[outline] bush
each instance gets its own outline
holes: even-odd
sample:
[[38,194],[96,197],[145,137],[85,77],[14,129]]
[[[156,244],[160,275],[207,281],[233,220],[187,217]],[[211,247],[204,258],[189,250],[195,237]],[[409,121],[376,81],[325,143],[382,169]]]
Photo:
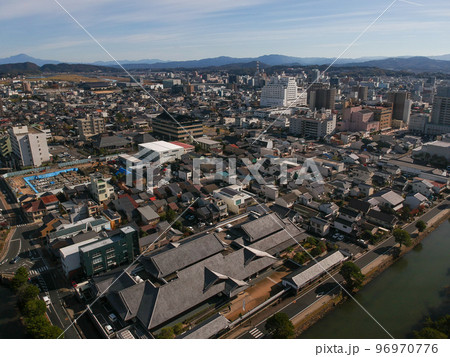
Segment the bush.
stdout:
[[307,238],[307,242],[310,244],[315,246],[316,245],[320,242],[315,238],[311,236]]
[[322,251],[320,247],[316,247],[312,249],[310,253],[313,257],[315,257],[323,253],[322,252]]
[[161,331],[157,336],[158,339],[172,339],[175,337],[174,334],[174,329],[173,331],[172,327],[166,327],[161,330]]
[[184,332],[184,327],[182,323],[177,323],[177,324],[173,326],[173,331],[175,335],[179,335]]

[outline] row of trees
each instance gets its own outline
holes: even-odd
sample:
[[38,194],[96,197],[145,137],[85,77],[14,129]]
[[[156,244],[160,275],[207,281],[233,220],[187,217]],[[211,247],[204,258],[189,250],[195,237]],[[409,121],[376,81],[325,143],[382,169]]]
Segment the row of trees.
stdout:
[[24,319],[25,325],[28,333],[32,338],[41,339],[57,339],[63,332],[60,328],[51,324],[45,315],[46,311],[46,303],[39,298],[39,290],[37,286],[28,283],[29,277],[28,270],[24,267],[20,267],[16,272],[11,282],[11,286],[18,298],[18,306]]

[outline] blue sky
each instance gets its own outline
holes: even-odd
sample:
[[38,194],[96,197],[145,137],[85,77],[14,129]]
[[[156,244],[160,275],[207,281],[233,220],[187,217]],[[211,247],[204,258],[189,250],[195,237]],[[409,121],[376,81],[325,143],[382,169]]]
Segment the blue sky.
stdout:
[[[304,57],[336,57],[394,0],[227,0],[58,0],[118,60],[132,60],[154,58],[165,60],[182,60],[221,56],[252,57],[273,53]],[[53,0],[0,0],[0,57],[7,57],[21,52],[38,58],[85,62],[100,60],[111,60]],[[437,55],[450,53],[450,0],[398,0],[376,23],[343,57],[422,55]]]

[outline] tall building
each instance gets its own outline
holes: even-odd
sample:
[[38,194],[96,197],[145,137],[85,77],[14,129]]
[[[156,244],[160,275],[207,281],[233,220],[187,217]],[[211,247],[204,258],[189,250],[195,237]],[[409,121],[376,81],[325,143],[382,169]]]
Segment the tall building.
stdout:
[[336,88],[332,88],[330,89],[318,89],[309,93],[310,97],[308,98],[310,99],[309,104],[311,109],[315,109],[319,110],[324,109],[329,109],[334,110],[335,106]]
[[12,153],[19,163],[20,166],[32,166],[39,167],[42,163],[50,161],[50,156],[47,144],[46,133],[39,130],[38,129],[25,126],[11,127],[8,132],[10,137]]
[[280,106],[287,106],[293,103],[297,98],[297,94],[298,88],[295,79],[292,77],[283,77],[280,76],[276,77],[272,77],[271,81],[263,87],[261,94],[260,107]]
[[203,137],[203,124],[201,120],[190,117],[190,116],[178,114],[171,114],[172,118],[165,111],[152,120],[153,134],[166,139],[179,141],[182,140],[190,140],[191,136],[194,138]]
[[373,112],[374,114],[374,120],[379,122],[379,130],[386,130],[391,128],[392,126],[392,114],[393,112],[392,103],[383,103],[383,104],[375,106],[366,106],[365,109],[367,109]]
[[312,115],[301,116],[295,117],[291,117],[290,120],[289,130],[292,134],[315,139],[322,138],[327,135],[333,133],[336,127],[336,115],[333,115],[329,109],[329,111],[312,113]]
[[95,135],[101,134],[106,132],[105,122],[104,118],[98,117],[93,117],[88,115],[86,118],[77,120],[78,132],[81,138],[84,140],[91,137]]
[[368,95],[368,87],[366,86],[355,86],[354,88],[353,86],[353,91],[358,93],[358,99],[362,101],[367,101]]
[[412,102],[410,98],[410,93],[406,91],[402,91],[398,92],[392,92],[388,93],[388,102],[393,103],[393,114],[392,116],[394,120],[402,121],[404,125],[408,125],[410,117]]
[[431,123],[433,124],[450,126],[450,87],[441,87],[437,89],[437,93],[434,97],[432,112]]
[[342,121],[339,129],[342,131],[348,131],[355,132],[359,131],[368,132],[378,131],[380,126],[379,122],[374,120],[374,112],[368,109],[364,109],[360,106],[355,107],[350,107],[344,108],[343,112]]

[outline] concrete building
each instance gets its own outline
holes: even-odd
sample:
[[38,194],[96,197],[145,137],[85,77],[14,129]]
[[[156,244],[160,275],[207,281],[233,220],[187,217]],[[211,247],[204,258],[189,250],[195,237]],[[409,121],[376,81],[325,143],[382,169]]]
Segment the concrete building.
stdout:
[[184,147],[164,141],[156,141],[154,142],[139,144],[139,154],[138,160],[146,162],[154,162],[158,161],[162,164],[166,162],[172,162],[176,160],[181,158],[184,153]]
[[373,112],[374,114],[374,120],[378,122],[379,122],[379,130],[383,131],[384,130],[390,129],[392,126],[392,122],[393,108],[392,103],[383,103],[382,105],[372,106],[366,106],[365,109],[367,109]]
[[107,200],[111,198],[114,193],[114,187],[107,182],[100,173],[95,173],[90,175],[91,183],[91,192],[94,198],[98,203],[102,203]]
[[410,117],[412,102],[410,98],[410,93],[406,91],[401,91],[399,92],[392,92],[388,93],[388,102],[393,103],[393,119],[398,121],[402,121],[405,126],[408,126]]
[[330,113],[332,112],[330,111],[323,113],[315,113],[309,116],[291,117],[290,122],[289,130],[292,134],[315,139],[322,138],[327,135],[333,133],[336,127],[336,116]]
[[165,112],[164,112],[152,120],[153,135],[162,137],[163,138],[171,140],[190,140],[192,135],[193,138],[198,138],[203,136],[203,128],[202,121],[185,115],[177,114],[171,114],[171,116]]
[[12,153],[18,161],[21,166],[32,166],[39,167],[42,163],[50,161],[50,156],[46,138],[46,133],[34,128],[29,128],[26,126],[19,126],[17,127],[13,127],[9,129],[9,137],[10,135]]
[[360,106],[356,107],[348,107],[343,110],[343,116],[341,124],[339,129],[343,131],[354,131],[352,132],[361,131],[370,132],[374,131],[378,131],[380,127],[380,122],[374,120],[374,113],[368,109],[364,109]]
[[132,262],[135,254],[139,254],[138,232],[130,226],[121,228],[119,233],[107,238],[102,239],[79,248],[80,262],[84,274],[88,277],[114,268],[122,264]]
[[220,142],[206,138],[198,138],[197,141],[201,148],[208,151],[212,149],[222,149],[222,145],[221,142]]
[[236,214],[240,214],[244,212],[247,206],[247,203],[251,202],[251,196],[243,192],[240,187],[236,185],[231,186],[227,187],[217,190],[213,192],[213,196],[222,200],[226,203],[228,210],[229,211]]
[[269,83],[264,86],[262,90],[261,94],[260,107],[287,106],[293,103],[297,98],[297,85],[295,79],[292,77],[283,77],[280,76],[276,77],[272,77]]
[[335,98],[337,93],[336,88],[327,89],[323,88],[322,89],[312,90],[309,93],[309,105],[312,110],[316,109],[319,110],[324,109],[328,109],[335,110]]
[[81,138],[81,139],[85,140],[95,135],[105,133],[106,131],[104,118],[98,117],[93,117],[88,115],[86,118],[77,120],[77,124],[78,132]]
[[431,119],[431,123],[435,125],[439,125],[447,127],[447,131],[442,132],[450,132],[450,87],[441,87],[437,89],[437,93],[434,98],[432,114]]

